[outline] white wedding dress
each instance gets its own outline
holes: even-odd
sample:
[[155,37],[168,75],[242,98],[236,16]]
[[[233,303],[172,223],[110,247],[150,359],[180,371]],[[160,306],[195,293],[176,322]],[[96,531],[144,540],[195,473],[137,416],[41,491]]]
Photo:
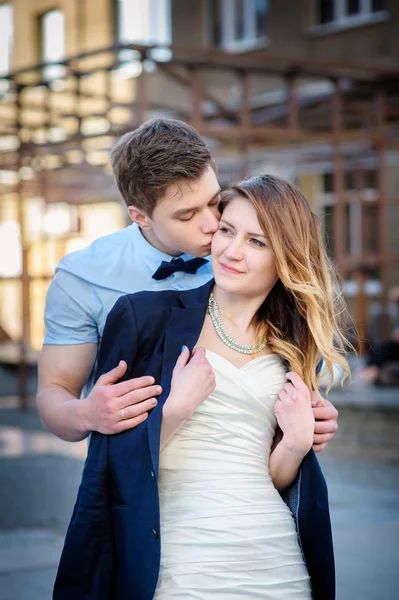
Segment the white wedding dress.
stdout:
[[207,350],[207,357],[216,375],[216,388],[172,438],[160,455],[159,482],[161,524],[161,567],[154,600],[245,600],[249,599],[276,600],[310,600],[312,595],[309,578],[299,545],[291,512],[274,487],[268,472],[268,459],[276,425],[274,405],[278,393],[285,382],[285,371],[277,355],[260,356],[239,369],[219,355]]

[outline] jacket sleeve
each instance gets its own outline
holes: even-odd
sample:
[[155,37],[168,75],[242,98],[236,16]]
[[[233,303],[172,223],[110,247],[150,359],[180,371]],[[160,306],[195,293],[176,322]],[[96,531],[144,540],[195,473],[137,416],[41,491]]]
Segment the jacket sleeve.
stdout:
[[[53,600],[111,600],[113,594],[114,570],[114,555],[112,526],[110,517],[108,491],[108,459],[109,437],[94,431],[91,436],[89,449],[83,472],[82,479],[72,517],[67,533],[54,588]],[[121,359],[126,360],[131,368],[136,355],[137,333],[132,305],[127,297],[121,297],[108,316],[101,346],[96,374],[97,377],[115,367]],[[128,378],[129,369],[124,379]]]
[[122,296],[117,301],[107,318],[100,347],[95,374],[95,382],[103,374],[114,368],[119,364],[120,360],[125,360],[128,366],[127,370],[121,381],[129,379],[131,373],[137,356],[138,336],[136,320],[132,302],[129,296]]

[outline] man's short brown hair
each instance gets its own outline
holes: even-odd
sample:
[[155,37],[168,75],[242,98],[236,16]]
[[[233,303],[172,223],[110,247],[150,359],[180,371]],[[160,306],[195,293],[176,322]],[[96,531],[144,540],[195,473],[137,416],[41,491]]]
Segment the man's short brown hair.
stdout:
[[205,172],[209,165],[216,170],[211,154],[198,132],[191,126],[181,121],[162,118],[157,118],[146,122],[137,129],[122,136],[116,143],[111,152],[111,163],[118,188],[127,206],[134,206],[151,216],[157,202],[165,192],[167,187],[180,182],[198,180]]

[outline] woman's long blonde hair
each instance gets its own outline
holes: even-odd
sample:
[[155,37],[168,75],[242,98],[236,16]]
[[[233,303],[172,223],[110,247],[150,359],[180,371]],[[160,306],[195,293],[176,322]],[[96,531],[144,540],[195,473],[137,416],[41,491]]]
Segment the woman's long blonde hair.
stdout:
[[324,249],[319,222],[311,210],[308,202],[299,189],[289,182],[271,175],[262,175],[235,184],[223,192],[220,206],[221,212],[228,202],[238,195],[249,200],[256,210],[260,226],[267,237],[275,254],[279,280],[275,285],[256,315],[256,343],[266,340],[270,349],[281,356],[289,365],[290,369],[298,373],[310,389],[318,389],[317,367],[322,358],[329,372],[329,388],[333,380],[333,364],[341,365],[344,372],[343,380],[350,375],[349,365],[345,357],[347,350],[354,350],[343,334],[343,316],[347,315],[342,295],[338,291],[335,270]]

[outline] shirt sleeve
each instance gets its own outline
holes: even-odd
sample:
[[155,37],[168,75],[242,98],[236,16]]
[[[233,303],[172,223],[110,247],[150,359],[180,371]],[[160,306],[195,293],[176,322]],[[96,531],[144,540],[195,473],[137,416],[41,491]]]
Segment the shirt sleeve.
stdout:
[[67,345],[90,343],[98,343],[99,337],[96,314],[98,302],[93,294],[91,284],[69,272],[59,269],[51,283],[47,293],[44,318],[45,322],[45,335],[44,344]]

